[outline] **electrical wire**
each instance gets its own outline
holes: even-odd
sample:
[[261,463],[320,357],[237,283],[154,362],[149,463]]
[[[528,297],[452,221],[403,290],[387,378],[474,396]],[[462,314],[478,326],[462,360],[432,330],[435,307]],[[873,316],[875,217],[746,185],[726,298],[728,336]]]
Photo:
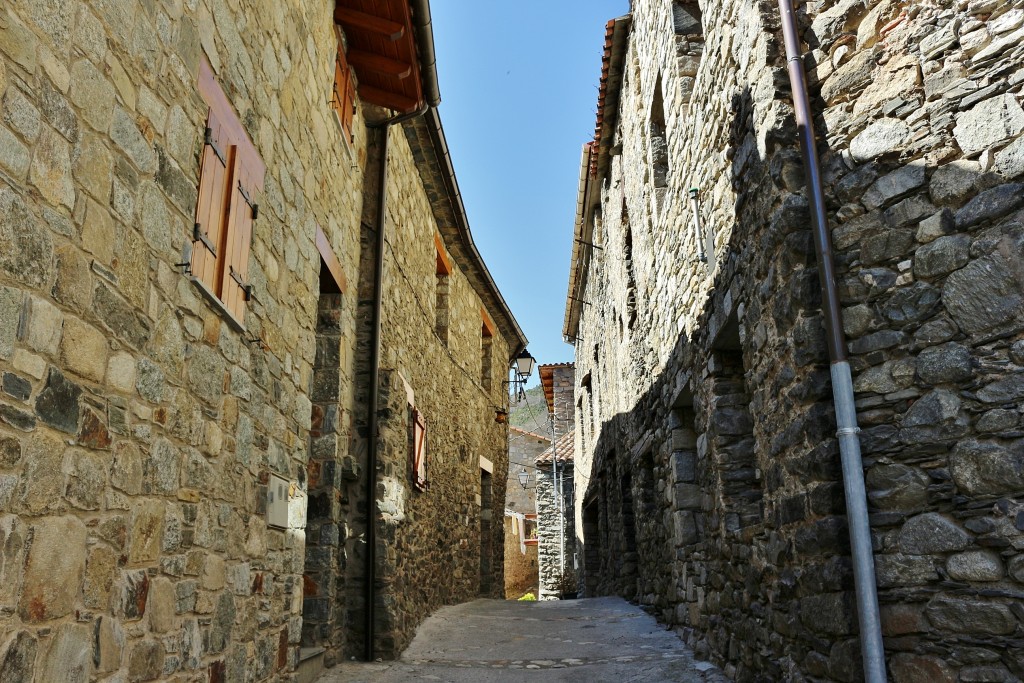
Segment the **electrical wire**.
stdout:
[[[537,421],[537,416],[534,410],[532,405],[529,401],[528,397],[524,392],[523,398],[526,403],[529,410],[530,415],[533,420],[535,425],[542,431],[552,431],[551,427],[546,425],[540,425]],[[551,444],[554,446],[554,443]]]

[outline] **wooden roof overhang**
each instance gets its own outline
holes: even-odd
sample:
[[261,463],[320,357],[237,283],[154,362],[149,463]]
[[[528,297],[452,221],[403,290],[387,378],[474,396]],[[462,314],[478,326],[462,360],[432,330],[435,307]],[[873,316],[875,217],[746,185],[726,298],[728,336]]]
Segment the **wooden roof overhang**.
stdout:
[[347,39],[347,59],[358,75],[358,94],[363,101],[402,113],[414,112],[424,104],[424,92],[416,41],[416,33],[408,0],[337,0],[334,15],[335,22],[341,26]]
[[578,330],[592,253],[592,215],[601,202],[600,189],[602,180],[607,173],[613,153],[612,148],[618,116],[620,91],[625,70],[625,60],[632,21],[631,14],[607,21],[601,72],[594,140],[583,147],[578,192],[578,200],[568,286],[563,324],[563,340],[574,345],[578,339]]

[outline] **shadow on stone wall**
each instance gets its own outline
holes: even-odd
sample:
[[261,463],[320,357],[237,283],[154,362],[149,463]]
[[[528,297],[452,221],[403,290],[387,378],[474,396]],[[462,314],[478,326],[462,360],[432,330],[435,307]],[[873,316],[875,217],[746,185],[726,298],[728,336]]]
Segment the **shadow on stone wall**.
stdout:
[[[618,414],[600,426],[591,474],[579,484],[583,498],[582,581],[588,595],[616,594],[637,602],[682,633],[700,657],[711,657],[739,681],[822,679],[860,681],[860,656],[843,493],[816,268],[794,122],[788,116],[764,136],[764,155],[756,150],[752,94],[746,89],[733,99],[729,155],[736,198],[729,242],[714,273],[714,285],[692,337],[679,336],[663,369],[629,412]],[[1020,405],[1024,390],[1024,186],[967,161],[949,140],[938,151],[909,142],[885,148],[888,123],[868,125],[850,142],[819,119],[820,150],[858,406],[889,668],[895,680],[955,680],[956,675],[1024,676],[1021,599],[1024,570],[1024,435]],[[920,102],[890,113],[895,122],[914,117]],[[788,83],[774,95],[788,103]]]

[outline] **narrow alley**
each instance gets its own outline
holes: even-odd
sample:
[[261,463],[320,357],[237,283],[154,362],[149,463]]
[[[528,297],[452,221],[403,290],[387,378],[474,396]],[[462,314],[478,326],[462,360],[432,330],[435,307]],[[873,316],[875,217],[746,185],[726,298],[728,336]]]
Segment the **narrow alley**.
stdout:
[[423,623],[412,642],[399,660],[385,663],[354,662],[338,666],[322,675],[316,683],[392,683],[423,680],[456,682],[555,681],[717,682],[727,680],[709,663],[696,661],[691,650],[671,631],[665,629],[641,609],[621,599],[608,597],[565,601],[521,602],[483,599],[441,609]]

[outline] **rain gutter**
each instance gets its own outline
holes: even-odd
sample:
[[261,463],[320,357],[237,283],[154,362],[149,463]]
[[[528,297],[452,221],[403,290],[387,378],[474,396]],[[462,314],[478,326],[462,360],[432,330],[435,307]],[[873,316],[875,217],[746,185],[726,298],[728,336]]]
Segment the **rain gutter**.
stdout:
[[392,117],[367,127],[379,131],[379,160],[375,223],[376,242],[371,338],[370,379],[368,409],[368,450],[366,495],[368,514],[366,536],[364,602],[364,657],[367,662],[375,659],[376,612],[376,549],[377,515],[376,494],[378,461],[380,360],[381,356],[381,324],[387,197],[389,132],[392,126],[423,115],[440,104],[435,54],[429,4],[429,0],[410,0],[416,32],[423,100],[415,111]]
[[805,169],[814,240],[822,292],[822,310],[831,365],[832,384],[854,572],[854,578],[865,681],[869,683],[886,683],[884,646],[882,637],[866,494],[852,381],[841,317],[841,306],[835,282],[835,269],[810,104],[792,0],[778,0],[800,146]]

